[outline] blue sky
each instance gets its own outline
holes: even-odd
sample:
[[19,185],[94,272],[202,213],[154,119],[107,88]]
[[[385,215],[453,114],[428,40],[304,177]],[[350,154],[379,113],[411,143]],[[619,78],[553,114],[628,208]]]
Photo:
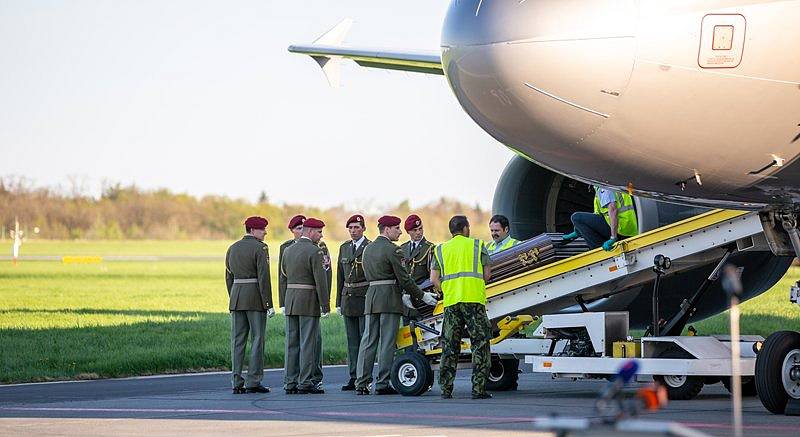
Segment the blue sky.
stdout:
[[0,175],[23,175],[39,185],[65,185],[76,179],[96,193],[104,180],[131,183],[147,188],[164,187],[193,194],[218,194],[255,199],[263,189],[273,201],[373,209],[409,198],[413,207],[444,196],[489,207],[499,174],[512,154],[476,126],[458,105],[443,77],[365,69],[345,62],[341,89],[330,88],[313,60],[286,52],[288,44],[309,42],[347,16],[356,20],[346,41],[349,45],[436,50],[447,1],[236,1],[52,1],[0,0],[0,146]]

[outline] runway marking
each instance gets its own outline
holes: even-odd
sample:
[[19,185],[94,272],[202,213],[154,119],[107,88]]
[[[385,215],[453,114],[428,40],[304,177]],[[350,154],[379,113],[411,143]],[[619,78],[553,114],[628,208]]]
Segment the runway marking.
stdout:
[[257,410],[249,409],[245,410],[231,409],[170,409],[160,408],[156,409],[146,408],[84,408],[76,407],[72,408],[68,407],[0,407],[1,411],[25,411],[34,412],[38,411],[55,412],[98,412],[121,413],[183,413],[196,414],[200,413],[217,414],[229,414],[233,413],[252,414],[265,414],[269,415],[276,414],[286,414],[282,412],[269,410]]
[[[148,408],[93,408],[71,407],[0,407],[0,411],[35,412],[64,412],[87,413],[162,413],[185,414],[242,414],[265,415],[294,415],[290,412],[254,409],[212,409]],[[309,416],[332,417],[358,417],[408,419],[465,420],[478,420],[489,423],[498,422],[533,423],[537,421],[537,417],[511,416],[488,416],[466,415],[426,414],[352,412],[318,412],[307,414]],[[744,425],[742,429],[749,430],[776,431],[797,431],[797,426],[769,425]],[[690,428],[713,429],[732,429],[733,425],[725,423],[677,422]]]
[[[180,377],[199,376],[222,375],[230,375],[231,371],[214,371],[212,372],[182,373],[178,374],[167,374],[151,375],[117,378],[87,379],[89,380],[68,380],[26,383],[6,384],[0,384],[0,389],[7,387],[42,385],[60,384],[81,383],[104,382],[117,381],[143,380]],[[272,369],[265,369],[264,373],[275,372],[282,372],[285,368],[276,368]],[[327,365],[323,368],[332,368],[347,367],[346,363],[341,365]],[[243,370],[243,374],[248,373]]]

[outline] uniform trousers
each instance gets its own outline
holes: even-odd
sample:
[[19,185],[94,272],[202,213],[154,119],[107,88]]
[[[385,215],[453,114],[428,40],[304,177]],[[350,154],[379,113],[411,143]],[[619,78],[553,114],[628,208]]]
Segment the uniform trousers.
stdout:
[[441,358],[439,379],[442,394],[452,394],[453,387],[461,346],[461,340],[464,333],[468,334],[470,341],[470,346],[472,357],[472,395],[480,395],[485,393],[485,387],[491,364],[490,342],[491,338],[491,325],[486,312],[485,306],[479,303],[457,303],[444,308],[443,333],[442,332],[443,349]]
[[[316,387],[317,382],[314,381],[314,376],[320,364],[321,347],[320,316],[295,316],[289,315],[285,317],[286,322],[285,329],[285,368],[284,389],[308,389]],[[321,375],[318,376],[321,382]]]
[[365,329],[365,316],[344,316],[344,320],[347,342],[347,359],[350,381],[351,379],[354,383],[357,378],[357,367],[360,345]]
[[[253,387],[260,385],[263,377],[263,362],[264,336],[267,318],[267,311],[250,311],[236,310],[231,312],[231,343],[232,365],[232,386],[235,388],[244,386]],[[250,356],[246,382],[242,375],[245,352],[248,335],[251,339]]]
[[375,390],[389,387],[391,367],[396,349],[396,340],[401,314],[397,313],[376,313],[365,315],[365,330],[359,347],[356,388],[366,388],[373,380],[372,373],[377,353],[378,365],[378,372],[375,386]]

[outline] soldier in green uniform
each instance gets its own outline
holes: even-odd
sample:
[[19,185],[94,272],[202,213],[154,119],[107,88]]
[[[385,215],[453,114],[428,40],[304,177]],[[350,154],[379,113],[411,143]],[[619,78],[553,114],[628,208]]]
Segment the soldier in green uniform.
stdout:
[[[293,238],[286,241],[280,246],[279,253],[279,276],[278,280],[279,298],[279,305],[283,313],[285,309],[284,306],[286,287],[286,275],[281,268],[282,264],[281,261],[285,249],[296,242],[300,237],[302,231],[303,223],[307,217],[301,215],[295,215],[289,220],[288,227],[293,234]],[[321,337],[317,337],[317,346],[320,350],[318,354],[320,361],[314,371],[312,379],[316,387],[321,388],[323,376],[322,368],[323,360]],[[324,242],[320,241],[318,244],[324,255],[323,261],[327,274],[328,283],[332,285],[332,272],[329,252]]]
[[363,264],[365,276],[369,284],[365,300],[365,329],[359,349],[357,368],[356,392],[360,395],[369,394],[368,386],[372,381],[372,371],[377,353],[379,370],[375,384],[376,394],[393,394],[397,393],[389,384],[391,366],[396,348],[396,336],[404,306],[402,298],[403,291],[431,305],[436,305],[436,298],[430,293],[422,292],[402,265],[402,250],[393,242],[398,240],[401,233],[400,227],[401,219],[393,216],[383,216],[378,221],[378,227],[381,235],[364,249]]
[[484,390],[491,363],[490,352],[491,326],[485,309],[486,300],[485,283],[490,277],[489,255],[482,241],[470,238],[469,222],[465,216],[457,215],[450,219],[449,229],[454,238],[436,247],[432,268],[431,280],[435,288],[443,292],[444,317],[442,339],[443,347],[440,366],[440,383],[443,399],[451,398],[461,344],[463,330],[469,335],[473,369],[472,380],[472,399],[488,399],[492,396]]
[[[261,217],[250,217],[244,222],[246,234],[243,238],[230,246],[226,254],[225,261],[226,270],[225,275],[227,289],[229,296],[229,308],[231,318],[232,385],[234,394],[246,393],[269,393],[269,388],[262,385],[264,335],[267,319],[274,314],[272,297],[268,247],[263,242],[268,221]],[[248,334],[251,340],[250,349],[251,353],[246,381],[242,376],[244,357]]]
[[[410,240],[401,245],[404,260],[404,264],[412,279],[418,285],[430,278],[430,264],[433,253],[434,244],[425,239],[424,234],[423,224],[419,216],[415,214],[410,214],[404,222],[404,229],[409,234]],[[416,309],[406,306],[403,319],[404,323],[408,323],[411,319],[415,319],[419,318],[419,313]],[[418,306],[421,302],[412,302],[412,306]]]
[[286,394],[320,394],[325,392],[314,382],[314,374],[320,362],[318,340],[321,336],[319,321],[320,317],[325,317],[330,311],[330,287],[324,265],[324,254],[318,244],[322,236],[323,221],[309,217],[304,222],[301,236],[296,243],[286,248],[281,266],[286,275],[285,313],[286,317],[285,382]]
[[364,236],[365,225],[363,216],[357,214],[350,217],[346,223],[351,239],[340,246],[337,264],[338,268],[336,303],[337,311],[343,316],[347,340],[347,359],[349,374],[349,382],[341,388],[344,392],[355,390],[355,385],[359,346],[365,327],[365,319],[364,312],[366,292],[369,284],[366,280],[362,263],[362,257],[364,249],[371,241]]
[[288,229],[293,233],[293,238],[290,239],[281,244],[279,248],[279,257],[278,264],[279,268],[278,275],[278,287],[279,307],[281,308],[281,312],[285,312],[285,310],[286,275],[282,268],[282,260],[285,249],[295,243],[301,236],[303,222],[305,221],[306,217],[302,215],[296,215],[288,222]]

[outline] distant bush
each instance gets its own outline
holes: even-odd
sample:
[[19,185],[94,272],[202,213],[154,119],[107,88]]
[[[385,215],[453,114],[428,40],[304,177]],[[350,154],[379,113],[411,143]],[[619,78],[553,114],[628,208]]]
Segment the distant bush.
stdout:
[[[0,224],[6,231],[12,228],[16,216],[25,230],[40,227],[40,238],[59,239],[229,239],[238,237],[243,233],[242,222],[249,215],[262,215],[270,220],[269,238],[290,238],[286,225],[291,216],[299,213],[320,218],[326,222],[326,240],[330,242],[349,238],[343,223],[351,214],[363,212],[350,210],[340,206],[324,209],[300,205],[274,205],[263,192],[258,202],[213,195],[199,197],[172,192],[166,189],[144,190],[133,185],[107,184],[97,199],[74,189],[66,193],[59,190],[45,187],[36,187],[24,178],[0,177]],[[445,241],[449,236],[446,223],[453,214],[465,214],[471,219],[473,236],[487,239],[490,212],[449,199],[443,198],[413,210],[405,200],[381,213],[397,215],[404,218],[413,211],[423,218],[427,239],[436,242]],[[368,235],[375,236],[377,215],[366,215]]]

